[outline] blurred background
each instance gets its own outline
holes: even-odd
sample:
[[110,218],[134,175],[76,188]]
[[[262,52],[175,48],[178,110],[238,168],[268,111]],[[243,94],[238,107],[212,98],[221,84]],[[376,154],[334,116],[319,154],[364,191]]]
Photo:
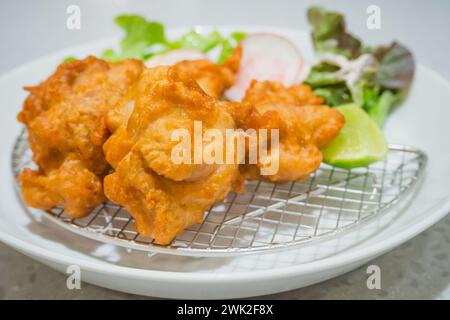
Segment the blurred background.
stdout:
[[[399,39],[414,52],[417,60],[437,71],[450,80],[450,64],[448,58],[450,47],[449,35],[450,27],[450,1],[446,0],[356,0],[325,1],[253,0],[159,0],[143,1],[121,0],[41,0],[37,1],[15,0],[1,0],[0,5],[0,40],[1,46],[0,73],[6,72],[22,64],[58,50],[121,33],[112,21],[119,13],[137,13],[162,22],[169,26],[220,25],[267,25],[307,29],[306,10],[310,5],[318,5],[344,12],[351,31],[362,38],[369,44],[388,43],[392,40]],[[450,216],[433,227],[397,249],[371,262],[380,266],[383,271],[383,290],[368,290],[364,283],[367,276],[365,266],[346,275],[306,288],[270,296],[268,298],[298,299],[333,298],[381,298],[450,299]],[[0,298],[128,298],[133,296],[85,284],[81,290],[69,291],[65,285],[66,277],[0,244]],[[381,30],[369,30],[366,26],[366,10],[369,5],[378,5],[381,10]],[[67,8],[72,4],[81,8],[81,29],[69,31],[66,26]]]
[[[131,0],[28,0],[1,0],[0,5],[0,36],[2,49],[0,63],[0,72],[4,72],[23,63],[60,49],[120,33],[113,23],[113,18],[120,13],[138,13],[162,22],[169,26],[175,26],[249,24],[279,26],[307,29],[306,10],[310,5],[323,5],[328,8],[345,12],[350,29],[370,44],[387,43],[394,39],[399,39],[415,53],[418,60],[445,74],[450,75],[450,65],[447,61],[450,44],[448,40],[450,4],[449,0],[341,0],[337,1],[285,0],[151,0],[147,1]],[[381,18],[382,22],[380,30],[370,30],[366,28],[367,7],[374,4],[381,8]],[[78,5],[81,10],[81,30],[67,30],[66,25],[67,14],[66,10],[69,5]]]

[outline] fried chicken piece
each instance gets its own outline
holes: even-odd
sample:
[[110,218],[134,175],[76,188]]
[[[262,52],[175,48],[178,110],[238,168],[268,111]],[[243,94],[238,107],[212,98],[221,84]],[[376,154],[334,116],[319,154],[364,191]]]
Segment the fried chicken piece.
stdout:
[[198,60],[184,61],[180,62],[175,65],[179,71],[190,75],[194,79],[195,79],[201,88],[209,95],[216,98],[220,98],[225,90],[233,85],[235,80],[235,75],[239,70],[240,61],[242,56],[242,50],[240,47],[236,47],[230,57],[222,65],[214,63],[208,60]]
[[220,98],[225,90],[234,83],[234,74],[231,69],[225,66],[219,65],[207,60],[194,60],[192,61],[184,61],[180,62],[175,65],[180,71],[190,75],[194,79],[195,79],[201,88],[209,95],[216,98]]
[[[188,74],[191,78],[195,79],[199,86],[210,96],[216,98],[220,98],[225,90],[233,84],[234,80],[234,73],[229,67],[219,65],[207,60],[193,60],[191,61],[184,61],[177,63],[174,67],[180,72]],[[135,93],[133,88],[130,91],[114,109],[109,112],[106,117],[106,124],[110,132],[114,132],[119,128],[121,124],[127,121],[134,107],[134,101]]]
[[[191,76],[181,71],[178,66],[150,68],[144,71],[134,91],[134,107],[128,121],[121,125],[104,145],[104,150],[108,160],[115,168],[115,172],[107,176],[104,181],[105,194],[110,200],[126,207],[136,221],[136,228],[141,234],[153,238],[156,244],[168,244],[175,236],[186,228],[202,221],[205,210],[221,200],[234,188],[239,188],[242,182],[237,163],[231,164],[207,163],[202,160],[196,163],[179,163],[173,159],[172,152],[180,142],[172,140],[172,133],[177,132],[189,133],[187,140],[193,146],[194,131],[201,120],[202,132],[213,127],[225,136],[225,129],[234,129],[235,125],[231,116],[220,107],[220,102],[206,94]],[[194,148],[186,153],[193,161]],[[203,144],[204,149],[210,144]]]
[[[216,98],[220,98],[225,90],[233,84],[235,75],[239,68],[240,61],[242,54],[241,48],[237,47],[223,65],[219,65],[207,60],[201,60],[183,61],[176,64],[173,69],[181,73],[188,74],[191,78],[195,80],[203,91],[212,97]],[[108,112],[105,119],[106,125],[111,133],[118,131],[112,138],[107,141],[108,146],[104,148],[107,160],[114,168],[124,156],[130,148],[128,141],[124,137],[124,128],[121,128],[121,124],[126,123],[133,110],[135,102],[134,98],[136,95],[136,87],[132,87],[115,108]],[[110,146],[114,144],[114,147]]]
[[[187,74],[196,81],[203,90],[209,95],[215,98],[220,98],[226,89],[233,85],[235,79],[235,75],[238,71],[242,54],[242,48],[236,47],[233,51],[232,55],[227,59],[223,65],[216,64],[208,60],[190,60],[182,61],[176,64],[175,68],[179,71]],[[114,132],[122,123],[126,122],[133,109],[134,103],[133,98],[135,94],[132,89],[117,106],[107,114],[106,123],[110,131]]]
[[20,176],[23,196],[29,206],[48,210],[57,205],[64,205],[65,211],[74,217],[81,217],[92,210],[95,205],[102,203],[105,199],[102,190],[102,182],[97,175],[87,169],[83,162],[78,159],[73,159],[72,156],[67,157],[58,169],[52,170],[47,174],[42,174],[41,172],[27,168],[24,169]]
[[255,104],[269,104],[274,103],[294,105],[298,106],[313,105],[323,105],[324,101],[322,97],[316,96],[309,86],[305,84],[300,84],[289,87],[284,87],[282,83],[266,81],[261,82],[254,80],[251,84],[245,95],[244,100],[246,103]]
[[[344,125],[345,119],[338,111],[323,105],[323,99],[314,95],[309,86],[302,84],[287,88],[278,83],[253,81],[241,105],[231,105],[229,111],[234,117],[238,127],[245,129],[268,129],[268,152],[267,157],[258,157],[256,164],[245,164],[240,167],[247,179],[261,179],[276,182],[292,181],[305,179],[313,172],[317,170],[322,160],[321,148],[325,147],[339,132]],[[276,149],[271,149],[271,140],[270,129],[279,129],[279,143]],[[268,175],[261,175],[262,169],[270,167],[278,159],[278,172]]]
[[109,63],[91,56],[83,60],[61,64],[49,78],[37,86],[25,88],[30,92],[17,119],[27,126],[29,138],[29,143],[33,153],[33,160],[38,166],[38,170],[25,169],[19,177],[25,202],[33,207],[47,209],[56,206],[64,206],[67,214],[76,217],[84,216],[105,200],[102,188],[102,180],[110,168],[102,153],[102,146],[110,134],[104,122],[104,116],[122,97],[136,81],[143,69],[143,64],[136,60],[128,60],[118,63]]

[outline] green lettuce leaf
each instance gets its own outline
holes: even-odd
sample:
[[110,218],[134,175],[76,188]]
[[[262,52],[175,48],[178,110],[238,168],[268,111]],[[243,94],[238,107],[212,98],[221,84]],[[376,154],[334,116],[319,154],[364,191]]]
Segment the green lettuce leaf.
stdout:
[[313,90],[316,95],[324,98],[326,104],[333,107],[338,106],[345,104],[351,103],[353,100],[350,92],[344,83],[340,85],[329,86],[318,88]]
[[244,38],[246,34],[242,32],[236,32],[231,34],[230,37],[226,37],[222,36],[218,31],[214,31],[209,34],[201,34],[195,31],[190,31],[184,35],[178,40],[171,43],[171,49],[186,48],[195,49],[206,53],[218,47],[220,48],[219,58],[217,62],[220,64],[224,62],[232,53],[235,46]]
[[338,106],[352,101],[352,97],[350,91],[347,87],[344,80],[338,77],[336,73],[339,69],[338,67],[325,62],[322,62],[312,67],[312,68],[305,82],[306,83],[311,86],[315,94],[324,98],[326,104],[330,106]]
[[228,39],[224,39],[221,45],[221,51],[217,63],[222,64],[232,55],[233,51],[234,48],[245,38],[246,34],[247,33],[241,32],[233,32]]
[[330,64],[325,62],[321,62],[313,66],[305,82],[310,85],[313,89],[324,86],[340,84],[345,82],[344,80],[338,77],[336,73],[339,69],[339,67]]
[[226,37],[215,31],[205,35],[192,30],[183,35],[174,41],[171,42],[166,38],[164,25],[158,22],[150,21],[139,15],[121,15],[115,18],[115,23],[124,30],[125,35],[121,41],[119,50],[109,49],[105,50],[100,57],[109,61],[116,61],[131,58],[146,60],[158,54],[162,54],[168,51],[175,49],[184,48],[195,49],[206,53],[215,48],[220,47],[218,62],[222,64],[232,53],[233,49],[242,39],[246,34],[242,32],[236,32]]
[[366,106],[367,112],[372,119],[381,127],[382,126],[395,105],[399,102],[399,94],[394,94],[391,90],[386,90],[379,96],[377,98],[374,103],[370,106]]
[[195,49],[203,52],[207,52],[214,48],[218,45],[222,43],[224,39],[221,34],[216,31],[214,31],[209,34],[204,35],[199,33],[195,31],[190,31],[182,36],[179,40],[175,41],[171,44],[171,48],[186,48]]
[[68,62],[72,62],[77,60],[77,58],[73,56],[70,56],[66,57],[63,61],[63,63]]
[[145,59],[151,56],[154,51],[161,51],[166,50],[170,43],[166,39],[164,27],[161,23],[151,21],[147,21],[144,17],[137,15],[121,15],[115,18],[115,23],[125,31],[125,35],[120,44],[120,51],[116,53],[113,49],[109,49],[103,52],[102,57],[107,60],[120,60],[128,58]]
[[230,38],[233,39],[235,44],[237,44],[241,42],[247,35],[247,33],[246,32],[242,32],[238,31],[239,32],[235,32],[231,33]]

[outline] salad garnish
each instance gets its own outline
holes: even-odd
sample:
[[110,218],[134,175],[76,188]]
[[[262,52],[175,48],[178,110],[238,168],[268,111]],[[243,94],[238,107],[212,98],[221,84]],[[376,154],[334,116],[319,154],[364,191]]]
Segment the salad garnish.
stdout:
[[415,64],[412,53],[404,46],[394,41],[391,45],[373,48],[364,46],[361,40],[347,31],[344,17],[341,13],[327,11],[320,7],[311,7],[308,12],[308,19],[313,29],[312,34],[312,40],[316,51],[320,56],[319,62],[313,66],[306,82],[313,88],[315,93],[323,97],[330,106],[336,106],[347,103],[355,103],[363,108],[379,126],[383,125],[388,115],[398,103],[402,101],[412,82],[414,76]]
[[101,57],[106,60],[111,61],[116,61],[128,58],[134,58],[142,60],[147,60],[157,55],[162,54],[175,49],[194,49],[206,53],[215,50],[219,51],[217,62],[222,63],[231,55],[233,49],[245,36],[245,32],[235,32],[228,36],[225,36],[218,32],[214,31],[208,34],[202,34],[194,30],[191,30],[183,35],[178,39],[171,41],[166,36],[164,25],[158,22],[152,21],[148,21],[145,17],[138,15],[126,15],[120,15],[115,18],[115,23],[124,30],[125,35],[121,41],[119,50],[108,49],[103,52]]

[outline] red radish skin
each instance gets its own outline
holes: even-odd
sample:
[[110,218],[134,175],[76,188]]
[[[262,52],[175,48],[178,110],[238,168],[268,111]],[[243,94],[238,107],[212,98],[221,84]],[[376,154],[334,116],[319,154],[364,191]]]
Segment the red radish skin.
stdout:
[[252,80],[281,82],[286,86],[291,86],[299,82],[302,77],[303,58],[298,48],[286,38],[275,34],[265,33],[258,33],[247,36],[241,43],[243,54],[240,65],[240,70],[237,75],[235,84],[231,88],[227,90],[225,94],[228,99],[235,101],[241,101]]
[[193,60],[210,60],[208,56],[200,51],[192,49],[176,49],[163,54],[159,55],[152,58],[145,63],[146,67],[166,66],[170,66],[182,61]]

